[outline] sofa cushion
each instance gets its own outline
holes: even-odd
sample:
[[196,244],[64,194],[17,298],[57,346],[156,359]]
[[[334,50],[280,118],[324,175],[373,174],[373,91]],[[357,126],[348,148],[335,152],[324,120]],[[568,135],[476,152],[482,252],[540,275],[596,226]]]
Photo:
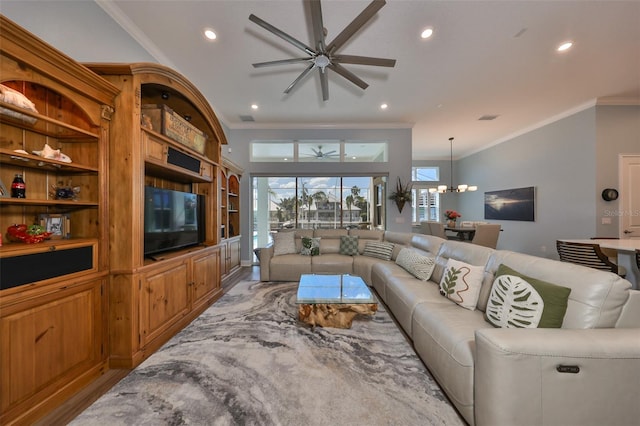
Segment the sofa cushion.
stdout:
[[292,231],[282,231],[274,234],[274,256],[297,253],[294,237],[295,237],[295,233]]
[[417,305],[414,309],[411,328],[414,347],[420,358],[424,360],[430,371],[441,386],[449,398],[462,414],[467,421],[473,421],[474,388],[475,330],[493,327],[484,320],[483,313],[477,310],[473,311],[461,308],[454,303],[444,298],[438,297],[443,302],[424,302]]
[[[497,250],[465,242],[447,240],[441,245],[436,258],[436,265],[431,279],[436,283],[440,282],[447,262],[449,258],[464,262],[476,266],[485,266],[491,255]],[[493,280],[493,274],[490,274],[490,279]],[[485,279],[487,279],[487,273],[485,273]]]
[[396,263],[405,269],[415,277],[423,281],[425,281],[430,278],[435,266],[435,258],[419,254],[415,250],[407,248],[402,248],[396,259]]
[[304,237],[302,239],[302,246],[300,254],[307,256],[315,256],[320,255],[320,238],[312,237],[314,238]]
[[352,229],[348,231],[348,235],[357,236],[359,240],[358,244],[358,248],[359,254],[363,254],[366,243],[370,241],[383,241],[384,231],[380,230],[370,230]]
[[270,273],[269,280],[276,281],[295,281],[299,280],[301,274],[308,274],[312,272],[311,265],[312,256],[303,256],[298,253],[271,257],[270,263]]
[[341,237],[349,235],[347,229],[316,229],[313,236],[321,238],[320,243],[320,253],[324,254],[329,253],[337,254],[339,253]]
[[401,232],[385,231],[384,236],[384,241],[395,244],[391,259],[395,261],[396,258],[402,248],[410,246],[412,240],[413,234],[411,233]]
[[334,253],[325,254],[324,253],[319,256],[313,256],[311,262],[311,269],[313,273],[347,274],[352,274],[353,268],[353,257]]
[[427,302],[450,304],[451,302],[442,297],[439,292],[438,287],[435,283],[429,281],[425,282],[417,280],[409,274],[403,275],[388,275],[384,288],[385,297],[384,301],[398,323],[409,337],[412,338],[412,319],[414,310],[420,303]]
[[349,235],[345,236],[340,236],[340,243],[339,254],[351,256],[358,255],[358,244],[359,236],[354,236]]
[[567,302],[571,289],[559,286],[521,274],[505,265],[500,265],[497,271],[495,280],[493,284],[485,314],[485,318],[496,327],[505,328],[560,328],[567,308]]
[[393,243],[383,242],[375,242],[371,241],[366,243],[363,255],[373,257],[379,258],[383,260],[390,260],[395,246]]
[[[566,312],[563,323],[563,328],[599,328],[614,327],[619,317],[623,307],[629,298],[631,283],[613,273],[601,271],[569,263],[503,250],[498,250],[491,258],[487,265],[486,273],[495,274],[500,264],[504,264],[530,277],[549,282],[571,289]],[[487,300],[493,281],[492,277],[488,282],[484,282],[478,306]],[[482,296],[486,290],[486,299]]]
[[444,273],[439,284],[441,294],[466,309],[475,310],[483,280],[484,272],[484,268],[480,266],[475,266],[452,259],[448,259]]

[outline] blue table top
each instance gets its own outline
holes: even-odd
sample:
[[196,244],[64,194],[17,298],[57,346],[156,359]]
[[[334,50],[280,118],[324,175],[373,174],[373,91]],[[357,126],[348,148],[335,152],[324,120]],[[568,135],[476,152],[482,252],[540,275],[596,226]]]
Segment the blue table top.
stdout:
[[347,274],[338,275],[320,274],[302,274],[299,284],[296,303],[301,304],[318,304],[322,303],[331,304],[348,304],[371,303],[377,303],[370,290],[361,277]]

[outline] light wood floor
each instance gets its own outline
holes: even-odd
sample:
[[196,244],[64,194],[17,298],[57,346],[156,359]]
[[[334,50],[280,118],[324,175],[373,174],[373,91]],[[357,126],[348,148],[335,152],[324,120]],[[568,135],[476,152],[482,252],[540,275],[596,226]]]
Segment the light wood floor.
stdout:
[[[108,371],[102,376],[56,409],[49,413],[35,424],[41,426],[48,426],[65,425],[77,416],[128,374],[132,370],[124,369],[113,369]],[[259,273],[260,271],[258,266],[244,267],[230,279],[223,284],[223,289],[225,293],[239,282],[247,280],[259,280]]]

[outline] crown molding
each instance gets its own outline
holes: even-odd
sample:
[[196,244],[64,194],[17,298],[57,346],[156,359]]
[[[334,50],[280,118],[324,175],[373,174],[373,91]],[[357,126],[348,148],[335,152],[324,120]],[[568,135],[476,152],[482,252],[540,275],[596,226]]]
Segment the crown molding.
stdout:
[[275,129],[294,130],[332,129],[412,129],[415,123],[400,123],[396,122],[384,123],[340,123],[336,124],[326,123],[269,123],[247,122],[241,123],[233,123],[226,125],[230,129],[260,129],[271,130]]
[[618,97],[612,96],[610,97],[602,97],[597,99],[596,105],[601,106],[636,106],[640,105],[640,97]]

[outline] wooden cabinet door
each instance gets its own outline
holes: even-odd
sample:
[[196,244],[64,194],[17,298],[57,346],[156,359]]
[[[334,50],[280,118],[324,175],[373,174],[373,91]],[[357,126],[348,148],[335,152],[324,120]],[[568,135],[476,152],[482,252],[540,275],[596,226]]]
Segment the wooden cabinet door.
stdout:
[[146,133],[142,132],[142,138],[145,145],[145,156],[146,160],[150,160],[154,162],[163,164],[166,163],[167,149],[166,145],[153,139],[149,137]]
[[228,250],[227,244],[228,243],[224,242],[219,245],[220,251],[220,275],[223,276],[229,273]]
[[140,338],[142,346],[151,341],[178,320],[189,312],[189,269],[187,261],[182,260],[175,262],[165,262],[162,267],[145,274],[141,284],[140,305]]
[[202,177],[209,180],[213,177],[213,165],[205,162],[202,162],[201,167],[201,177]]
[[104,343],[105,333],[103,318],[104,308],[103,279],[95,279],[88,282],[69,283],[67,287],[43,294],[12,305],[0,304],[0,410],[0,424],[31,408],[34,402],[40,401],[78,378],[92,368],[97,367],[106,359]]
[[192,281],[192,298],[194,307],[198,305],[206,299],[211,293],[220,288],[219,266],[220,262],[220,252],[216,249],[212,249],[204,255],[197,257],[192,260],[192,272],[193,276]]
[[229,241],[229,255],[228,253],[229,261],[229,270],[231,271],[236,268],[240,267],[240,239],[234,239]]

